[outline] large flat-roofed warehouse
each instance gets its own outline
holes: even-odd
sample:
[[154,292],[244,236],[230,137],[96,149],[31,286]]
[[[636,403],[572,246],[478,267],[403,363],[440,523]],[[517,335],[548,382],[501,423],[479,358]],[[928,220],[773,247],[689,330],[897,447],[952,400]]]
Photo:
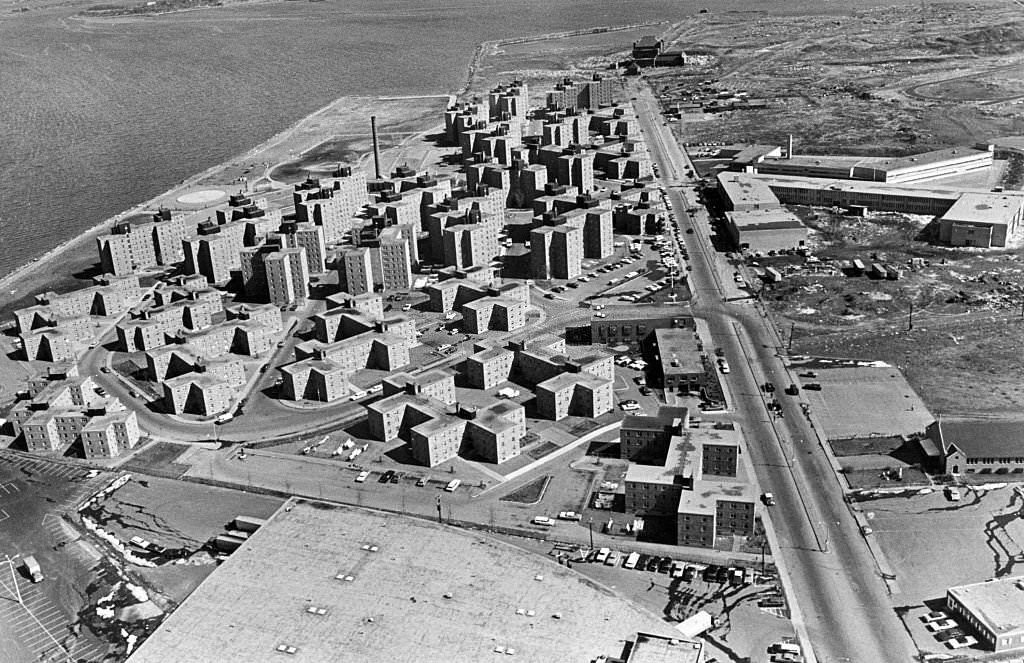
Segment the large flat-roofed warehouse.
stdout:
[[726,212],[727,228],[735,246],[742,250],[765,253],[783,251],[805,247],[808,236],[808,230],[795,214],[785,209],[759,209],[750,211],[734,211]]
[[622,643],[641,632],[672,637],[674,631],[658,617],[614,595],[546,557],[524,552],[485,536],[409,517],[311,501],[291,500],[279,510],[193,592],[130,659],[132,663],[248,663],[281,659],[299,662],[477,662],[514,654],[510,660],[546,663],[553,661],[590,661],[601,655],[622,650]]
[[979,640],[993,650],[999,652],[1024,648],[1024,576],[1016,576],[949,588],[946,597],[947,608],[955,615],[966,622],[972,632],[976,633]]
[[974,148],[964,147],[942,149],[909,156],[895,157],[862,157],[803,155],[784,158],[765,158],[749,163],[738,163],[736,167],[749,167],[759,174],[769,174],[871,181],[893,184],[904,183],[962,174],[991,167],[994,160],[994,147],[986,145]]
[[765,180],[748,175],[722,171],[717,177],[718,188],[722,196],[723,202],[728,211],[747,211],[765,209],[777,209],[781,207],[779,199]]
[[973,246],[985,248],[1006,246],[1008,237],[1018,229],[1024,208],[1024,196],[998,193],[965,193],[939,218],[939,238],[941,242],[956,246]]

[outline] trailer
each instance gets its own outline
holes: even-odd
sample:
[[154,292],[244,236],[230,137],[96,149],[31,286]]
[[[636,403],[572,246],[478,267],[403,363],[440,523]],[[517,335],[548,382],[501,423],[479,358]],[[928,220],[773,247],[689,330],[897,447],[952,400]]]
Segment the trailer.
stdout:
[[783,277],[781,273],[773,267],[767,267],[765,270],[765,279],[770,282],[777,283],[781,281]]
[[902,275],[901,270],[897,267],[889,264],[885,264],[884,267],[886,274],[886,278],[889,280],[898,280]]
[[870,275],[877,278],[884,279],[888,276],[885,269],[881,264],[876,262],[871,264],[870,271]]
[[42,582],[44,578],[41,568],[34,556],[30,555],[23,558],[23,565],[26,572],[31,581],[34,583]]
[[855,259],[852,261],[851,272],[856,275],[862,275],[866,269],[866,267],[863,261],[859,259]]

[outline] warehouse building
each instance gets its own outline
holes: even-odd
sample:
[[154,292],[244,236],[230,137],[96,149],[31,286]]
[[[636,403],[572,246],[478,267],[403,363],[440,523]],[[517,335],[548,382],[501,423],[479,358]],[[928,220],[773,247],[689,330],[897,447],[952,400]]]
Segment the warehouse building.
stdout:
[[782,252],[787,250],[804,248],[808,237],[808,230],[795,214],[784,209],[760,209],[748,211],[734,211],[726,212],[726,227],[735,246],[741,250],[756,253]]

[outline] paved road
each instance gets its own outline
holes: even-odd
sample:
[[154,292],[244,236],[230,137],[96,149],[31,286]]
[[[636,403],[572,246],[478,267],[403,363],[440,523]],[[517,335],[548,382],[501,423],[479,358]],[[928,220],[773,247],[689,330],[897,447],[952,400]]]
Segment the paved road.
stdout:
[[[748,299],[733,302],[730,265],[709,245],[710,226],[703,210],[691,220],[685,211],[690,203],[683,195],[684,176],[690,164],[662,120],[652,97],[647,89],[639,92],[635,104],[640,124],[667,185],[682,228],[694,225],[694,234],[683,235],[690,244],[695,314],[707,320],[716,344],[721,346],[734,369],[728,378],[736,413],[747,434],[752,464],[761,487],[774,493],[779,504],[771,509],[771,520],[781,546],[775,555],[783,557],[789,570],[788,592],[798,605],[818,660],[857,663],[908,661],[916,651],[890,605],[883,580],[854,519],[844,504],[841,488],[800,407],[799,398],[780,393],[790,380],[781,352],[781,342],[755,304]],[[758,384],[773,380],[785,414],[781,419],[769,416]]]

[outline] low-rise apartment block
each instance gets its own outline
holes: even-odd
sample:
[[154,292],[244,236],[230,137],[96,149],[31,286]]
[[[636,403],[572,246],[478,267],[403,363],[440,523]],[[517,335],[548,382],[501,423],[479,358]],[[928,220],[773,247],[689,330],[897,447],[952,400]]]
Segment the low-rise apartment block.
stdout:
[[687,417],[674,410],[667,413],[659,412],[658,417],[630,417],[623,422],[623,441],[631,449],[623,454],[634,453],[645,463],[631,463],[625,477],[626,512],[642,515],[670,516],[675,518],[676,545],[712,548],[720,537],[753,535],[756,497],[754,489],[745,479],[738,431],[726,428],[692,429],[684,425]]

